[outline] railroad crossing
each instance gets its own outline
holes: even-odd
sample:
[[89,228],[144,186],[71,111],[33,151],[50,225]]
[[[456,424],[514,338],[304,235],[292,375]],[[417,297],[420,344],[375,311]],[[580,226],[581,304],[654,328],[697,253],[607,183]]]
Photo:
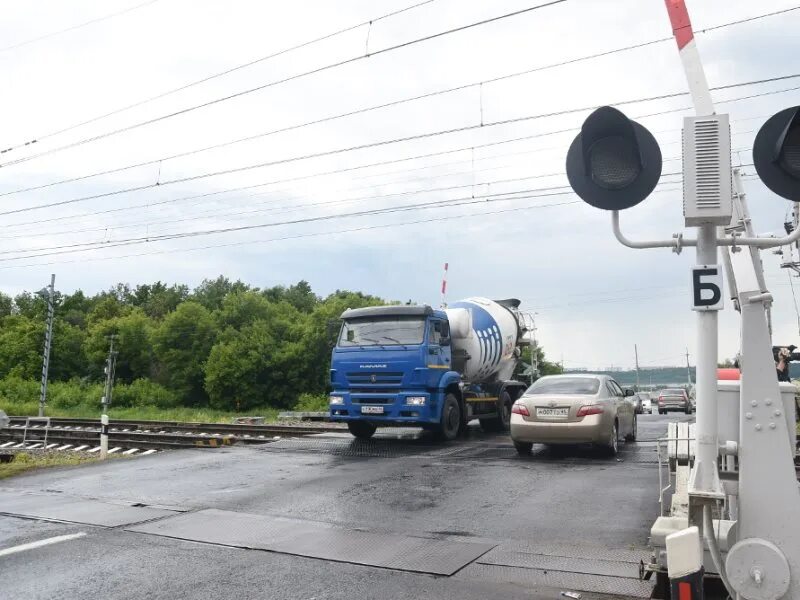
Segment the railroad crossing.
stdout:
[[[583,598],[649,598],[655,582],[640,580],[640,561],[648,562],[647,538],[653,514],[658,512],[658,469],[657,442],[675,416],[643,415],[640,421],[640,443],[623,445],[617,458],[603,458],[590,448],[577,448],[558,453],[537,446],[530,458],[520,458],[506,436],[470,427],[466,438],[445,446],[416,430],[390,430],[371,440],[354,440],[346,433],[329,432],[289,437],[267,443],[162,452],[139,459],[87,465],[78,470],[28,475],[0,484],[0,548],[66,535],[87,534],[28,553],[23,551],[2,559],[9,592],[15,598],[77,596],[90,585],[94,593],[107,596],[148,597],[204,596],[225,591],[228,596],[251,597],[256,589],[266,598],[348,598],[360,593],[371,598],[419,597],[427,588],[438,598],[558,598],[562,590],[581,593]],[[189,559],[194,564],[190,572],[178,566]]]

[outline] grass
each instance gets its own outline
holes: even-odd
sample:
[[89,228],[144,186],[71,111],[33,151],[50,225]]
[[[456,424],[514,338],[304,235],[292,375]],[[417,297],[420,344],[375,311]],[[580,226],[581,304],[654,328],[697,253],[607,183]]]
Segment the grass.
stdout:
[[[276,421],[279,410],[272,407],[253,409],[245,413],[239,413],[203,408],[178,407],[174,408],[140,407],[116,407],[112,405],[108,411],[109,419],[131,419],[173,421],[191,421],[215,423],[230,423],[235,417],[246,416],[264,416],[267,421]],[[58,407],[48,406],[45,412],[46,416],[57,417],[85,418],[99,418],[101,411],[101,406],[97,403],[64,407]],[[38,415],[38,402],[22,402],[2,400],[0,406],[8,415],[17,416]]]
[[54,467],[71,466],[97,461],[100,458],[94,456],[54,454],[40,454],[18,453],[13,461],[9,463],[0,463],[0,479],[7,478],[29,470]]

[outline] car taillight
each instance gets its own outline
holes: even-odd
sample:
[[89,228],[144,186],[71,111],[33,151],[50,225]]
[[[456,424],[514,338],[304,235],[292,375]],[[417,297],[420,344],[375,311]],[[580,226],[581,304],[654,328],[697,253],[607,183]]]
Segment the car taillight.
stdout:
[[512,407],[512,413],[521,415],[526,416],[531,416],[527,408],[524,404],[519,403],[515,403]]
[[661,396],[659,396],[658,401],[659,404],[664,404],[664,398]]
[[576,417],[581,417],[585,416],[598,414],[602,414],[604,411],[603,407],[599,405],[587,405],[582,407],[577,411]]

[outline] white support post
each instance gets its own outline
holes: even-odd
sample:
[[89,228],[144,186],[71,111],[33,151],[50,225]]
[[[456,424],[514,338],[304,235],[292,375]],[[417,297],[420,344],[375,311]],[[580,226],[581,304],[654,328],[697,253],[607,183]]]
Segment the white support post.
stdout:
[[101,417],[100,453],[100,457],[103,461],[107,458],[108,452],[108,430],[109,420],[107,414],[102,414]]

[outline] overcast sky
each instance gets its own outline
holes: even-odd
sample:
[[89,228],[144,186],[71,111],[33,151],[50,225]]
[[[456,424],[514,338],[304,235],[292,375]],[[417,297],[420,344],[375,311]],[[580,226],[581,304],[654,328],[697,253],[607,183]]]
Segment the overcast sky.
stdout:
[[[695,354],[694,314],[689,310],[688,281],[694,252],[638,251],[621,247],[612,236],[609,214],[587,206],[562,189],[565,151],[588,110],[499,125],[493,123],[686,91],[686,84],[675,44],[670,41],[291,130],[170,160],[159,159],[360,109],[671,36],[663,0],[572,0],[363,59],[364,54],[537,4],[529,0],[434,0],[385,20],[377,18],[416,3],[412,0],[262,1],[159,0],[102,20],[137,5],[136,0],[5,0],[0,21],[0,148],[13,147],[35,138],[38,142],[0,155],[0,213],[132,188],[148,188],[48,208],[0,215],[0,292],[41,289],[56,272],[58,290],[95,293],[122,281],[134,285],[158,280],[193,285],[220,274],[262,287],[308,280],[319,295],[350,288],[392,299],[438,305],[443,263],[450,262],[448,300],[476,296],[521,298],[525,309],[537,313],[538,337],[549,357],[572,367],[632,366],[635,342],[643,365],[682,364],[685,349]],[[800,10],[703,33],[706,28],[792,7],[791,0],[692,0],[689,7],[711,87],[800,73]],[[799,79],[714,91],[718,111],[731,113],[735,161],[749,164],[752,139],[767,116],[799,101]],[[665,175],[653,196],[622,215],[623,229],[632,237],[668,237],[683,227],[680,175]],[[675,110],[667,115],[640,118],[662,145],[665,174],[680,172],[680,127],[691,101],[687,96],[621,105],[630,117]],[[775,291],[775,342],[799,344],[798,319],[788,278],[776,255],[763,253],[769,286]],[[744,178],[757,231],[780,231],[790,203],[769,194],[757,179]],[[61,130],[287,48],[371,20],[375,22],[70,130]],[[350,58],[346,64],[69,148],[63,147]],[[173,180],[472,125],[472,129],[178,182]],[[294,221],[322,216],[336,218],[179,239],[119,244],[161,235]],[[729,304],[721,317],[720,357],[733,356],[738,349],[738,319]],[[10,192],[144,162],[153,164],[22,193]],[[337,216],[400,205],[417,207],[384,215]],[[720,102],[766,92],[779,93],[726,103]],[[94,23],[54,35],[48,35],[98,18]],[[107,243],[87,251],[79,243]],[[427,206],[451,199],[457,206]]]

